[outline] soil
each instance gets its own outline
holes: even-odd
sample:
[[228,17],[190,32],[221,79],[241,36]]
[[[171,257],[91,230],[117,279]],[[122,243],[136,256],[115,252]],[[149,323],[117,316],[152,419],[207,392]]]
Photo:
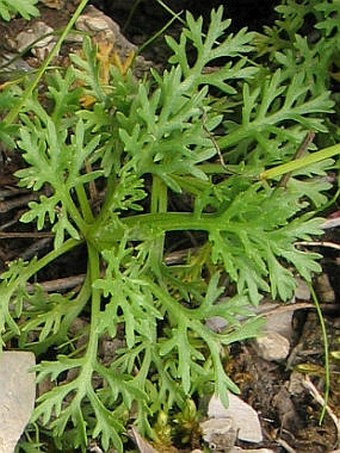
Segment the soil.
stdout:
[[[294,343],[289,357],[282,363],[269,362],[260,358],[250,343],[235,344],[231,349],[227,366],[230,377],[240,386],[242,399],[250,404],[259,414],[265,439],[261,445],[238,445],[249,448],[267,447],[276,452],[327,453],[337,448],[338,434],[334,422],[328,413],[320,425],[320,403],[312,391],[294,384],[297,371],[300,376],[303,371],[322,395],[325,383],[325,376],[323,367],[324,353],[320,323],[313,307],[295,311],[294,318]],[[2,149],[0,157],[0,272],[4,270],[8,261],[21,257],[28,260],[37,253],[41,254],[50,247],[52,238],[48,235],[35,231],[17,222],[33,195],[17,187],[14,172],[23,165],[19,157],[8,153],[6,149]],[[171,17],[156,1],[120,0],[114,1],[98,0],[91,2],[119,23],[127,38],[136,45],[143,43],[164,26]],[[330,254],[327,249],[319,251],[324,253],[324,267],[335,290],[328,286],[326,290],[319,288],[331,351],[339,351],[340,318],[339,313],[339,281],[338,277],[339,251],[334,250]],[[263,25],[272,23],[275,17],[272,1],[234,0],[227,3],[226,14],[233,18],[233,30],[244,26],[259,30]],[[76,250],[77,256],[68,257],[69,262],[58,262],[41,277],[42,281],[70,277],[83,273],[84,269],[73,267],[74,260],[85,262],[82,250]],[[42,15],[39,20],[63,27],[74,10],[75,2],[68,2],[68,8],[57,9],[40,5]],[[336,417],[340,418],[340,362],[332,361],[331,366],[331,379],[329,407]],[[188,8],[195,15],[208,15],[211,8],[225,2],[215,0],[203,2],[191,0],[174,0],[170,7],[177,12]],[[0,33],[2,40],[0,54],[8,51],[6,38],[15,36],[28,25],[24,19],[18,19],[8,24],[0,23]],[[144,58],[166,66],[167,53],[160,37],[145,49]],[[339,243],[336,230],[330,230],[327,240]],[[167,32],[176,35],[182,26],[176,22]],[[323,303],[329,295],[325,296],[325,291],[332,294],[330,302]],[[32,63],[32,55],[25,55],[26,59]]]

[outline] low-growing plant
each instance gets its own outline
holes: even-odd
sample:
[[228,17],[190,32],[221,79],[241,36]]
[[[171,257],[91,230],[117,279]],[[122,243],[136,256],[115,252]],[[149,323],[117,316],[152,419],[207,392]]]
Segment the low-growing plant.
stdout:
[[[40,193],[20,219],[24,223],[36,223],[38,230],[50,230],[55,236],[52,250],[27,262],[20,259],[11,263],[1,277],[0,327],[3,342],[16,341],[19,348],[33,351],[39,357],[58,351],[53,360],[41,360],[36,368],[38,383],[48,379],[55,385],[39,397],[32,421],[49,429],[59,449],[85,449],[90,438],[98,439],[106,452],[112,446],[123,452],[127,425],[133,422],[141,433],[154,437],[152,426],[158,414],[185,407],[189,398],[215,393],[228,405],[228,391],[239,391],[224,370],[226,347],[234,342],[258,335],[263,320],[253,315],[252,305],[257,305],[265,293],[285,301],[294,294],[296,272],[309,282],[313,272],[319,272],[318,254],[302,250],[295,242],[321,234],[321,220],[313,215],[327,200],[325,193],[330,186],[324,172],[334,162],[329,159],[298,167],[283,183],[280,169],[269,182],[264,170],[292,161],[307,132],[326,134],[334,103],[327,89],[319,90],[309,83],[313,68],[302,63],[291,72],[285,62],[256,62],[255,34],[244,29],[228,35],[230,20],[223,20],[223,8],[213,11],[207,32],[203,33],[203,20],[188,13],[179,41],[167,37],[167,43],[173,52],[169,68],[161,74],[151,69],[149,78],[139,80],[115,65],[105,46],[96,47],[85,38],[82,54],[73,54],[68,68],[50,71],[46,77],[46,98],[35,92],[27,99],[20,120],[17,144],[26,166],[16,172],[19,186]],[[82,246],[87,260],[84,280],[79,291],[47,294],[37,282],[29,292],[27,282],[35,282],[38,274],[61,257]],[[113,360],[106,364],[98,350],[104,341],[116,341]],[[75,332],[75,322],[80,317],[89,320],[84,330]],[[210,327],[215,317],[223,321],[220,330]],[[1,96],[21,96],[20,87]],[[181,249],[181,262],[173,258],[173,251]],[[312,51],[306,45],[303,50],[306,60]],[[188,47],[195,53],[189,60]],[[74,263],[75,271],[82,263]]]

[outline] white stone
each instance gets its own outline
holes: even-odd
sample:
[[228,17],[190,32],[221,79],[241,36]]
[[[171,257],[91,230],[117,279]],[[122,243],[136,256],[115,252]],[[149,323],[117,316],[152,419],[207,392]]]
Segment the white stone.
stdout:
[[224,407],[220,399],[214,395],[210,400],[208,408],[208,418],[232,418],[236,427],[238,439],[249,442],[258,443],[262,441],[263,439],[261,427],[257,412],[240,398],[230,392],[228,395],[229,403],[228,409]]
[[36,387],[35,380],[35,373],[29,372],[29,369],[35,365],[35,354],[28,352],[10,351],[1,353],[0,358],[0,453],[12,453],[31,416],[34,407]]
[[267,331],[257,338],[252,341],[252,343],[258,355],[264,359],[270,361],[281,361],[287,358],[289,354],[290,348],[290,344],[288,340],[283,336],[276,332],[272,331]]

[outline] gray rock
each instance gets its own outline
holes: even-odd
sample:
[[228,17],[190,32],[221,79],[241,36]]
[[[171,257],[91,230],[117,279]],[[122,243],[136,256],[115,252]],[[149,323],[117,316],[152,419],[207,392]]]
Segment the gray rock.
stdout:
[[319,300],[323,303],[335,303],[336,298],[334,289],[333,289],[328,276],[325,272],[316,276],[316,282],[317,294],[319,298]]
[[121,57],[127,57],[129,53],[136,52],[137,47],[128,41],[120,31],[119,25],[110,18],[93,6],[91,5],[86,8],[85,12],[78,18],[75,26],[77,30],[97,36],[101,34],[101,39],[106,41],[112,43],[114,50],[118,52]]
[[228,408],[225,408],[219,398],[213,396],[210,400],[208,408],[208,414],[209,418],[232,418],[237,432],[237,438],[243,441],[258,443],[263,440],[262,432],[260,422],[256,411],[249,405],[233,394],[229,392],[228,396],[229,400],[229,404]]
[[222,418],[212,418],[199,424],[202,431],[202,436],[204,440],[208,444],[209,448],[215,451],[228,452],[234,445],[236,441],[237,435],[237,431],[235,426],[234,421],[231,417],[226,417]]
[[60,10],[66,7],[65,0],[41,0],[39,1],[50,8]]
[[132,438],[136,444],[138,448],[139,453],[161,453],[157,450],[148,442],[140,435],[135,427],[131,427],[130,434]]
[[287,358],[289,354],[290,348],[290,344],[287,338],[276,332],[272,331],[265,332],[259,337],[253,340],[252,343],[258,355],[264,359],[270,361],[281,361]]
[[277,313],[273,312],[273,314],[266,316],[266,322],[264,327],[264,331],[271,331],[275,332],[284,337],[289,341],[292,339],[293,331],[292,322],[294,310],[282,312],[278,311]]
[[297,371],[293,370],[290,376],[288,387],[288,391],[290,395],[294,396],[298,396],[301,395],[306,392],[306,389],[304,384],[303,383],[304,379],[304,375],[301,373]]
[[310,290],[305,280],[302,279],[298,277],[296,277],[295,280],[297,285],[295,291],[295,298],[302,300],[304,300],[309,301],[311,298]]
[[53,28],[41,21],[35,21],[30,28],[19,33],[16,38],[16,43],[15,47],[17,51],[21,52],[25,50],[27,47],[32,46],[32,53],[38,57],[38,58],[43,59],[50,52],[54,45],[56,39],[52,32],[54,32]]
[[12,453],[31,416],[34,406],[36,386],[35,381],[35,373],[28,372],[30,368],[35,365],[35,357],[33,353],[27,352],[12,351],[8,352],[3,352],[0,356],[0,453]]

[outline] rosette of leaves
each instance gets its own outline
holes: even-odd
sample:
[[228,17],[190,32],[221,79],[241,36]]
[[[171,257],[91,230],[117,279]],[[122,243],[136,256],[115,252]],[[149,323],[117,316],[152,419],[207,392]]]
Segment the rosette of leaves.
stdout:
[[[312,273],[319,270],[318,255],[300,250],[294,243],[320,233],[320,219],[313,218],[313,209],[326,201],[323,191],[330,187],[324,178],[327,161],[294,173],[285,187],[261,181],[258,176],[263,168],[292,160],[297,145],[308,129],[325,132],[324,117],[333,109],[328,93],[316,94],[306,86],[305,71],[291,78],[279,71],[272,74],[251,62],[253,34],[244,29],[235,34],[226,34],[231,21],[223,19],[223,9],[211,12],[211,23],[204,35],[202,19],[187,14],[187,23],[178,42],[171,38],[166,39],[173,52],[170,68],[161,74],[151,70],[152,80],[136,81],[131,72],[122,75],[114,64],[109,66],[110,83],[104,85],[101,79],[102,63],[97,48],[85,39],[82,56],[72,55],[72,64],[65,70],[52,72],[46,79],[49,100],[45,103],[35,95],[26,104],[26,113],[22,113],[18,146],[27,165],[16,173],[20,186],[40,193],[39,200],[31,202],[21,221],[25,223],[36,222],[38,230],[50,228],[54,235],[54,248],[45,255],[27,262],[15,261],[1,277],[0,325],[3,342],[16,339],[20,348],[34,351],[38,355],[57,349],[60,353],[51,361],[42,360],[36,368],[39,382],[48,379],[56,385],[38,398],[33,420],[51,431],[57,447],[66,452],[68,447],[85,449],[89,439],[98,437],[105,452],[112,446],[123,452],[126,426],[132,419],[142,433],[153,436],[152,421],[156,414],[176,406],[181,409],[189,397],[214,392],[227,404],[227,392],[239,390],[226,374],[224,366],[226,347],[233,342],[257,336],[263,321],[252,315],[251,304],[258,304],[264,292],[285,300],[294,293],[296,271],[309,281]],[[42,269],[76,247],[87,248],[87,276],[78,292],[46,294],[37,283],[34,292],[28,292],[27,285]],[[194,245],[186,239],[190,249],[182,262],[170,263],[169,235],[198,238]],[[99,354],[100,343],[106,339],[120,341],[109,364]],[[78,343],[72,327],[76,319],[84,314],[90,320]],[[223,328],[215,332],[207,321],[216,317],[223,320]],[[195,60],[188,62],[188,45],[196,50]],[[179,209],[177,200],[187,199],[186,209]],[[235,289],[228,294],[224,281],[230,281]],[[91,99],[91,108],[85,108],[84,99]]]

